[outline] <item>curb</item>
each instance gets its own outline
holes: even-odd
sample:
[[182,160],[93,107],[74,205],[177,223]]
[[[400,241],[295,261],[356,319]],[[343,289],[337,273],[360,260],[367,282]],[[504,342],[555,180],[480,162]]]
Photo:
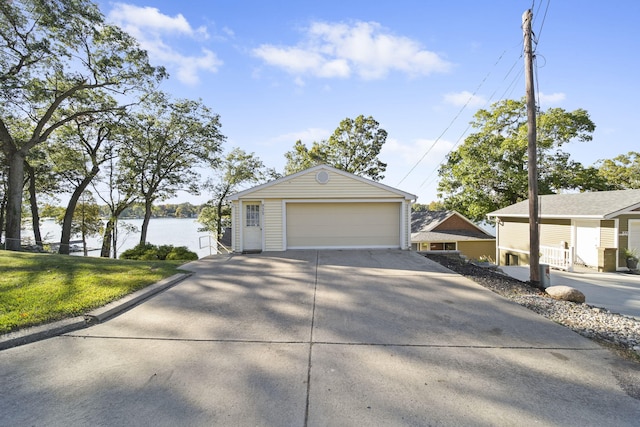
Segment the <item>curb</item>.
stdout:
[[192,275],[194,273],[180,273],[169,277],[123,297],[104,306],[91,311],[83,316],[79,316],[50,323],[20,330],[3,335],[0,335],[0,350],[4,350],[71,332],[102,322],[132,307]]
[[88,313],[84,316],[88,324],[100,323],[109,318],[164,290],[172,286],[194,273],[179,273],[164,279],[152,285],[146,287],[130,294],[118,300],[96,309]]

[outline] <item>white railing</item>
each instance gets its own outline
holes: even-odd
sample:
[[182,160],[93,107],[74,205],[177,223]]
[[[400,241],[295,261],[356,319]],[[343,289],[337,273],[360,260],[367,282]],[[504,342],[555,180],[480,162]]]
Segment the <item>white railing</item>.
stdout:
[[199,236],[199,248],[202,249],[208,247],[210,251],[210,255],[213,254],[232,253],[231,249],[226,247],[211,235],[205,236]]
[[557,246],[556,247],[540,245],[540,253],[541,251],[540,263],[547,264],[554,268],[567,271],[573,271],[573,254],[574,248],[572,247],[567,249],[563,247]]

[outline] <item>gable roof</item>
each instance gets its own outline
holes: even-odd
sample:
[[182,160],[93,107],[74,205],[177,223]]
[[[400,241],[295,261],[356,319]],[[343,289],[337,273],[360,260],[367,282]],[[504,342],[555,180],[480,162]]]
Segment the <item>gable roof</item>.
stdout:
[[[574,218],[597,219],[609,219],[640,208],[640,188],[630,190],[623,190],[577,193],[560,194],[539,196],[539,217],[544,218]],[[487,214],[488,217],[529,217],[528,200],[526,200]]]
[[[411,217],[411,236],[413,241],[420,240],[428,241],[451,240],[495,239],[494,237],[462,215],[455,211],[442,210],[440,211],[426,211],[412,212]],[[436,230],[440,225],[444,223],[454,215],[467,222],[471,229],[458,229]]]
[[290,181],[307,174],[324,170],[370,185],[379,189],[387,191],[408,200],[416,200],[417,196],[372,180],[329,166],[325,164],[321,164],[290,175],[273,180],[268,182],[236,193],[231,195],[226,199],[231,200],[237,200],[243,197],[249,196],[253,193],[262,190]]

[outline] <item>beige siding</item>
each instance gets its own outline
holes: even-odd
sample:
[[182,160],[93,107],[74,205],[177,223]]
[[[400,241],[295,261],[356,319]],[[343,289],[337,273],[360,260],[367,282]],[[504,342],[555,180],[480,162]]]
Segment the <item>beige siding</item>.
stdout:
[[500,238],[499,246],[510,248],[521,250],[528,251],[529,243],[529,226],[527,220],[513,219],[506,220],[506,218],[503,223],[498,226],[499,228],[498,234]]
[[286,208],[286,231],[287,247],[294,248],[323,247],[329,248],[350,247],[400,247],[400,218],[401,212],[399,203],[287,203]]
[[457,249],[465,256],[470,259],[476,259],[486,258],[494,260],[496,251],[496,241],[459,241],[457,244]]
[[321,184],[316,181],[316,170],[292,179],[257,190],[251,193],[251,198],[277,198],[296,199],[331,198],[398,198],[399,195],[383,188],[377,187],[375,184],[364,182],[328,170],[329,180],[326,184]]
[[[540,226],[540,244],[544,246],[558,246],[562,242],[571,243],[571,237],[572,233],[571,220],[554,220],[542,219]],[[529,239],[527,233],[527,243]],[[528,227],[527,232],[528,234]]]
[[278,199],[269,199],[264,201],[264,221],[265,231],[264,235],[265,241],[265,251],[280,251],[284,250],[283,243],[283,221],[282,200]]
[[513,262],[507,262],[508,254],[518,258],[520,265],[528,261],[529,235],[529,229],[528,220],[523,218],[511,218],[502,220],[503,222],[498,224],[497,234],[500,240],[496,243],[499,247],[498,252],[498,261],[499,265],[504,265],[513,264]]
[[616,237],[615,220],[602,220],[600,226],[600,246],[606,248],[616,248]]

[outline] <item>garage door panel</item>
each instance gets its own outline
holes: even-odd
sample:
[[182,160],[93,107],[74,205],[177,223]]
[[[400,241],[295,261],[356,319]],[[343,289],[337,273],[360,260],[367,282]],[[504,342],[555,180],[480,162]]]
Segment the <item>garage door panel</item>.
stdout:
[[400,203],[288,203],[287,208],[286,227],[288,248],[306,247],[400,247]]

